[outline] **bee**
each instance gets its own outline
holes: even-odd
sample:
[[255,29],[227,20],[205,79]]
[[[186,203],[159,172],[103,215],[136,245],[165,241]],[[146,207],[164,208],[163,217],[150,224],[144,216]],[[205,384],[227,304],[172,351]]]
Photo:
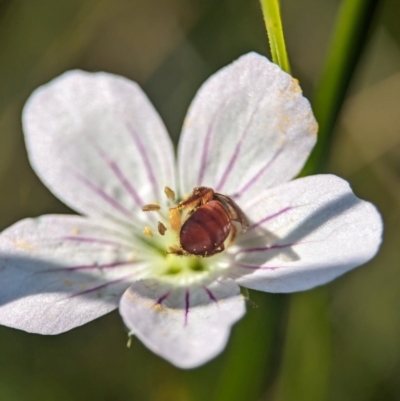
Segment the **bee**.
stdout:
[[172,209],[176,209],[181,210],[188,209],[188,216],[186,220],[180,228],[179,237],[181,249],[172,253],[180,255],[193,255],[201,257],[206,257],[214,255],[224,250],[224,243],[232,231],[234,237],[236,229],[232,221],[240,223],[242,231],[246,231],[248,224],[247,220],[243,212],[235,202],[230,197],[214,192],[213,189],[205,187],[196,187],[190,196]]

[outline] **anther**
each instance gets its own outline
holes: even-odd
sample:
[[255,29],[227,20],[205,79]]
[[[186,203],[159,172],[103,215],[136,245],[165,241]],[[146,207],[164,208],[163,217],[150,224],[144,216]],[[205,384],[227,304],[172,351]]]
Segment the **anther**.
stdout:
[[167,197],[170,201],[174,201],[175,199],[175,194],[173,190],[167,186],[164,189],[164,191]]
[[181,228],[181,216],[179,210],[175,209],[177,208],[172,208],[170,209],[169,210],[169,217],[170,223],[172,230],[176,232],[177,233],[179,233]]
[[162,208],[157,204],[149,204],[142,206],[142,211],[146,212],[151,211],[158,211]]
[[153,237],[153,234],[150,228],[151,227],[145,226],[143,230],[143,234],[147,237]]
[[167,229],[163,223],[162,222],[158,222],[158,232],[163,236],[167,230]]

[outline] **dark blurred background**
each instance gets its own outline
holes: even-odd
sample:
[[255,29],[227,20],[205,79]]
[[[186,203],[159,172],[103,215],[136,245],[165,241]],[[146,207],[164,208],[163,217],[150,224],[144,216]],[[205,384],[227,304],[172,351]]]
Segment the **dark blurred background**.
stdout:
[[[300,294],[288,295],[252,293],[251,298],[260,307],[252,308],[249,304],[247,316],[235,326],[227,349],[216,359],[202,367],[191,371],[178,370],[154,355],[134,338],[130,350],[126,346],[127,337],[117,311],[58,337],[45,337],[0,327],[0,401],[22,400],[177,401],[229,400],[318,401],[322,400],[359,401],[400,400],[400,39],[400,1],[387,0],[380,2],[335,129],[333,144],[326,170],[349,180],[357,196],[376,203],[385,221],[384,242],[380,253],[373,261],[326,286]],[[0,230],[22,218],[49,213],[72,213],[41,184],[29,166],[23,141],[20,118],[23,105],[32,90],[68,69],[102,70],[123,75],[140,83],[161,115],[176,143],[187,107],[201,83],[214,72],[249,50],[270,55],[259,2],[252,0],[0,0]],[[340,2],[336,0],[281,0],[283,21],[293,75],[299,79],[306,96],[311,97],[325,58]]]

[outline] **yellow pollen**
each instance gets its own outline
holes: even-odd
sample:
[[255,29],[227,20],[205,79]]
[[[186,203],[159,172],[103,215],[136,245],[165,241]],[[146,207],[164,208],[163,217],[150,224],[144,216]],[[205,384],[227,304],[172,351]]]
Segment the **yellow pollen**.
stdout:
[[142,206],[142,211],[146,212],[151,211],[158,211],[160,210],[160,206],[159,205],[154,203],[155,204],[149,204]]
[[14,242],[13,244],[15,247],[16,248],[21,249],[25,251],[31,252],[36,251],[36,247],[28,241],[22,238],[22,239],[19,240]]
[[174,201],[175,199],[175,195],[174,191],[170,188],[166,186],[164,189],[164,191],[167,197],[170,201]]
[[158,304],[154,304],[152,307],[155,311],[159,311],[157,312],[163,311],[163,309],[162,305],[161,305],[157,303]]
[[172,230],[178,233],[180,232],[181,224],[181,216],[179,210],[175,208],[171,208],[170,210],[169,208],[169,217],[170,223]]
[[163,236],[167,230],[167,229],[163,223],[162,222],[158,222],[158,232]]
[[153,237],[153,234],[150,228],[151,227],[145,226],[143,230],[143,234],[147,237]]

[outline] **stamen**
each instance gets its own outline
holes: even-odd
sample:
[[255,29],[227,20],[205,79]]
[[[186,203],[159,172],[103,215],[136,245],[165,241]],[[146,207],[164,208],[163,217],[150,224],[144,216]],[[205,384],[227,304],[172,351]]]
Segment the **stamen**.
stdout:
[[153,234],[150,228],[151,227],[145,226],[143,230],[143,234],[147,237],[153,237]]
[[179,233],[181,228],[181,216],[179,210],[175,208],[171,208],[170,210],[169,208],[169,217],[170,223],[172,230],[176,232],[177,233]]
[[167,229],[163,223],[162,222],[158,222],[158,231],[163,237],[164,235],[167,230]]
[[168,247],[168,249],[167,253],[170,254],[183,255],[183,253],[179,246],[175,245],[172,245]]
[[167,186],[164,189],[164,191],[167,197],[170,201],[174,201],[175,199],[175,195],[174,191]]
[[154,203],[155,204],[149,204],[142,206],[142,211],[146,212],[151,211],[158,211],[162,208],[159,205]]
[[128,333],[127,348],[130,348],[132,343],[132,339],[134,335],[134,333],[135,332],[131,331]]

